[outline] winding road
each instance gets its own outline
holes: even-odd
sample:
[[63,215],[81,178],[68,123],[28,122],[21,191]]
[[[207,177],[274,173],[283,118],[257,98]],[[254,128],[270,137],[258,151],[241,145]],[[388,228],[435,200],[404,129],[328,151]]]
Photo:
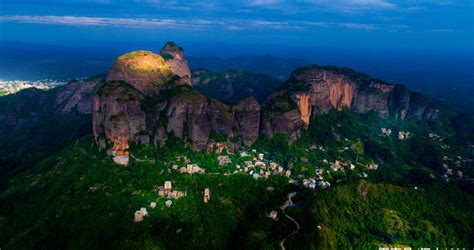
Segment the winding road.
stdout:
[[298,222],[293,218],[288,215],[285,210],[290,206],[294,204],[292,200],[292,196],[293,198],[296,194],[296,192],[293,192],[288,194],[288,199],[281,208],[281,211],[282,209],[284,215],[293,222],[296,226],[295,230],[294,230],[281,241],[280,244],[282,250],[285,250],[284,242],[290,237],[297,233],[300,229],[300,226]]

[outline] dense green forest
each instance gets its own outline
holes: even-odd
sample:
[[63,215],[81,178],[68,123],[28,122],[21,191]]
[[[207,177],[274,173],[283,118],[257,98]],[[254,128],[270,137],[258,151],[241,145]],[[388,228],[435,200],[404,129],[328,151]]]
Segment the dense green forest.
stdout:
[[[471,157],[467,147],[469,135],[456,134],[449,126],[421,124],[414,121],[402,122],[389,119],[380,119],[376,114],[356,115],[348,111],[333,112],[314,118],[299,140],[291,143],[284,135],[276,134],[272,138],[262,137],[253,145],[242,149],[248,156],[224,152],[233,162],[220,167],[216,152],[207,153],[193,151],[189,144],[171,136],[162,147],[132,145],[130,164],[126,167],[115,164],[105,151],[100,151],[90,136],[83,137],[60,151],[49,155],[16,172],[0,191],[0,248],[5,249],[39,248],[54,249],[60,248],[193,249],[278,249],[282,240],[295,230],[295,225],[280,209],[292,191],[297,193],[293,200],[296,205],[285,210],[287,214],[296,220],[301,228],[284,242],[286,249],[372,249],[383,246],[438,247],[473,247],[474,201],[468,180],[473,175],[468,171]],[[236,165],[243,165],[259,153],[290,170],[292,176],[278,175],[255,179],[250,174],[236,171]],[[289,184],[289,178],[299,181],[315,177],[315,169],[324,169],[324,180],[331,182],[331,187],[311,189],[299,184]],[[185,198],[173,199],[170,208],[165,205],[166,198],[157,196],[156,188],[171,180],[174,189],[186,192]],[[184,167],[187,163],[181,159],[183,157],[205,169],[205,174],[189,174],[176,171],[172,166]],[[463,173],[463,178],[452,176],[448,184],[442,176],[446,173],[443,164]],[[149,215],[140,223],[134,223],[134,212],[142,207],[147,208]],[[208,187],[213,195],[208,203],[203,203],[203,190]],[[411,137],[406,140],[398,140],[397,131],[410,131]],[[333,171],[330,164],[339,160],[345,170]],[[394,132],[389,136],[381,135],[381,128],[389,128]],[[380,166],[375,170],[367,169],[365,164],[376,163]],[[276,221],[268,217],[272,210],[279,212]],[[437,133],[443,140],[431,138],[428,133]],[[156,208],[148,207],[151,202],[157,202]],[[355,169],[347,168],[352,163]]]

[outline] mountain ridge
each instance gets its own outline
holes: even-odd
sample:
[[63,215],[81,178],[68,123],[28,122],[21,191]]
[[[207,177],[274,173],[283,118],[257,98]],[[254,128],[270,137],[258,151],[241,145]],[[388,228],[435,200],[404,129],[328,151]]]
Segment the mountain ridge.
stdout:
[[[212,132],[225,135],[227,147],[233,149],[253,143],[257,137],[264,134],[271,137],[276,133],[283,133],[293,140],[299,138],[300,130],[308,126],[312,116],[326,113],[332,109],[341,110],[347,108],[357,113],[366,113],[373,110],[383,118],[393,117],[397,119],[413,119],[432,122],[438,120],[439,109],[426,102],[417,95],[403,88],[392,85],[346,68],[313,66],[297,68],[283,85],[262,103],[252,100],[227,106],[187,87],[181,87],[183,82],[179,75],[171,73],[160,79],[159,89],[152,83],[145,84],[146,88],[156,88],[155,92],[141,91],[142,81],[135,90],[127,91],[127,84],[135,85],[134,81],[125,77],[112,78],[124,82],[120,85],[110,81],[104,82],[102,87],[107,91],[95,95],[93,117],[94,136],[99,144],[105,149],[109,141],[112,145],[123,144],[123,140],[144,144],[163,144],[170,133],[181,139],[188,139],[196,150],[204,150],[213,146],[216,142],[209,139]],[[150,106],[144,111],[142,103],[146,98],[154,101],[146,101]],[[186,60],[181,48],[178,60]],[[127,65],[121,70],[128,71]],[[114,67],[109,74],[114,74]],[[156,68],[163,67],[159,63]],[[236,112],[244,109],[243,113]],[[246,127],[252,128],[251,132]]]

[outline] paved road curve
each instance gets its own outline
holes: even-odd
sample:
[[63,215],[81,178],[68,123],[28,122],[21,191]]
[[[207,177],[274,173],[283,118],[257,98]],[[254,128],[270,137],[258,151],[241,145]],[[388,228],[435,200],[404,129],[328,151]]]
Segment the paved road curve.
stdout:
[[285,250],[284,242],[290,237],[297,233],[299,231],[300,227],[299,223],[293,218],[288,215],[285,210],[290,206],[294,204],[292,201],[292,196],[293,198],[296,194],[296,192],[294,192],[288,194],[288,199],[281,208],[283,212],[284,215],[293,222],[296,226],[295,230],[294,230],[280,242],[281,249],[284,250]]

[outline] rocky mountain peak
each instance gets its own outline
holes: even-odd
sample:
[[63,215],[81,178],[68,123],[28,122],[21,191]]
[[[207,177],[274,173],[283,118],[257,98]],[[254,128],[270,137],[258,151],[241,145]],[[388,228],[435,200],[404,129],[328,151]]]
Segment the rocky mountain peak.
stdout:
[[161,55],[148,51],[141,50],[128,53],[118,57],[109,72],[106,79],[108,81],[123,81],[131,85],[144,94],[149,96],[158,93],[159,89],[163,86],[174,73],[172,69],[165,63],[165,59]]
[[189,68],[188,63],[184,55],[184,49],[180,47],[175,43],[170,41],[166,43],[163,47],[160,52],[161,56],[165,59],[165,63],[176,75],[180,76],[182,83],[186,84],[191,85],[191,72]]
[[184,60],[184,49],[180,47],[175,43],[171,41],[168,41],[163,47],[159,53],[165,57],[167,56],[165,55],[169,55],[171,56],[175,59],[180,60]]

